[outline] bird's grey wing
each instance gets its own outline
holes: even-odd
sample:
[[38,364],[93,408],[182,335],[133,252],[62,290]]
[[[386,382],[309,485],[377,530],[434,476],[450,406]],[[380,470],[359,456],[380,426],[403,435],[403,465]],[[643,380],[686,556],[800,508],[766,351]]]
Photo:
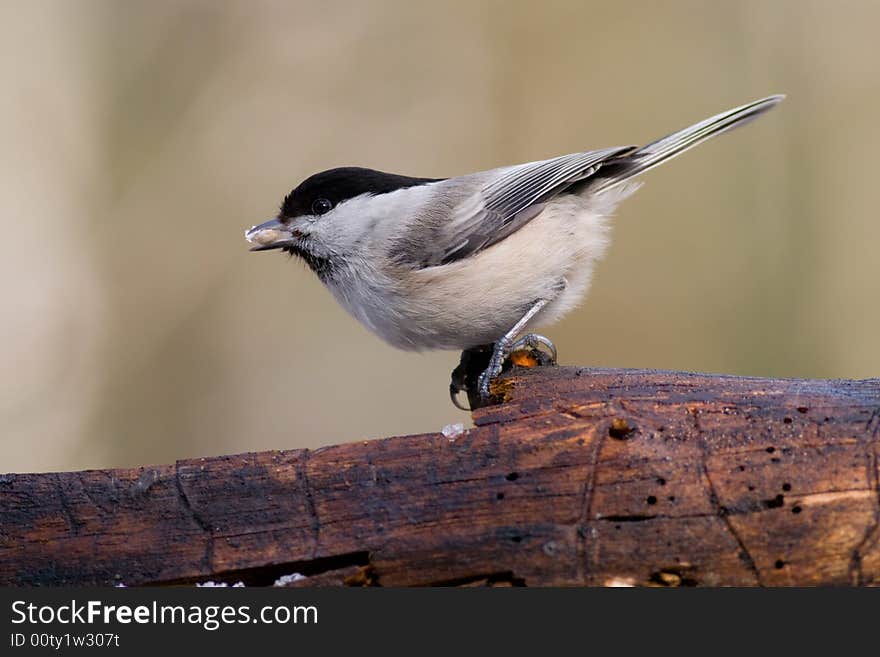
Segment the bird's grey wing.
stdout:
[[516,231],[540,213],[545,202],[574,184],[594,174],[603,162],[633,151],[635,147],[627,146],[566,155],[542,161],[528,163],[492,172],[475,192],[469,194],[452,208],[450,214],[432,228],[429,239],[417,245],[418,253],[410,252],[405,260],[422,267],[446,264],[467,257],[498,242]]

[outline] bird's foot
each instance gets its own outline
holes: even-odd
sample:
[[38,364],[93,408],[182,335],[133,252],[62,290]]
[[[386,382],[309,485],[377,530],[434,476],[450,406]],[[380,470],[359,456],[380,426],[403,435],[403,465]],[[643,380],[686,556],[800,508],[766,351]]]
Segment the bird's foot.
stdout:
[[[557,350],[554,344],[546,337],[540,334],[530,333],[519,339],[511,345],[510,352],[512,354],[518,351],[527,349],[538,350],[543,346],[547,349],[549,357],[549,364],[554,365],[557,363]],[[542,364],[541,361],[535,364]]]
[[[555,365],[557,360],[557,351],[555,345],[546,337],[538,334],[530,333],[513,342],[507,339],[503,338],[496,343],[488,366],[481,374],[478,380],[478,390],[482,404],[488,403],[490,399],[490,384],[502,371],[505,360],[512,354],[521,350],[530,350],[539,351],[542,346],[549,351],[549,364]],[[532,359],[530,366],[544,364],[541,359]]]
[[[462,352],[459,364],[452,373],[449,389],[452,403],[461,410],[470,411],[490,403],[491,397],[489,389],[492,380],[498,376],[508,365],[530,367],[556,365],[557,353],[556,348],[548,338],[537,334],[528,334],[517,340],[501,338],[498,343],[479,346],[467,349]],[[461,393],[466,393],[469,407],[459,400]]]

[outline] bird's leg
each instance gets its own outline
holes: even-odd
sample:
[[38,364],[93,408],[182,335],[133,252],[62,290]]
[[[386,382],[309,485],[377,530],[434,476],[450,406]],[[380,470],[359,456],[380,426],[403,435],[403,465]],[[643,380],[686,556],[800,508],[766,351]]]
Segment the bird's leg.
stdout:
[[[493,352],[488,366],[479,377],[478,389],[483,402],[488,401],[490,395],[489,390],[490,382],[501,372],[504,361],[510,353],[514,344],[520,344],[514,342],[517,336],[531,319],[547,305],[553,299],[547,298],[537,299],[517,323],[495,343]],[[545,344],[549,343],[552,348],[552,343],[542,336],[531,334],[523,338],[527,343],[531,340]],[[555,359],[555,346],[552,350]]]

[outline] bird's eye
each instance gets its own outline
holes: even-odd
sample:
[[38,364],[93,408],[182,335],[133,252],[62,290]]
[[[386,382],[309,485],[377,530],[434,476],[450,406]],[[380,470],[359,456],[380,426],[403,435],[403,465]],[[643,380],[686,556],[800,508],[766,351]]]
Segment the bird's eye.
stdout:
[[325,214],[331,210],[333,206],[329,200],[325,198],[319,198],[314,201],[311,207],[312,211],[314,215],[321,215]]

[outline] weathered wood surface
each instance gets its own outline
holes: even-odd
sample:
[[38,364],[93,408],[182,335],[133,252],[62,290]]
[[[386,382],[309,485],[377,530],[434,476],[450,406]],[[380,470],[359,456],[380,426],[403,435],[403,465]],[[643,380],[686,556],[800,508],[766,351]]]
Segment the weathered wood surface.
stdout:
[[324,448],[197,459],[153,468],[0,476],[0,584],[158,584],[220,580],[270,585],[280,575],[298,572],[310,577],[295,584],[412,585],[443,584],[572,585],[745,585],[880,584],[880,380],[844,381],[765,380],[665,372],[542,368],[514,373],[495,387],[506,403],[475,411],[476,428],[452,440],[438,433],[369,441]]

